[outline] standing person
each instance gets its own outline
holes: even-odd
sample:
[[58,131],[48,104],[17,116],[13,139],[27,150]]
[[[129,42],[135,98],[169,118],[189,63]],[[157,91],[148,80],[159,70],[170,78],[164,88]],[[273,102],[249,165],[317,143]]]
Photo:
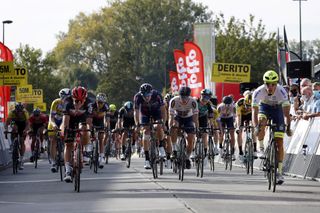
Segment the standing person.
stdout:
[[[285,130],[289,136],[293,134],[290,129],[291,118],[289,113],[290,109],[290,104],[288,100],[287,92],[285,90],[282,86],[278,84],[279,78],[277,73],[272,70],[268,70],[263,76],[264,84],[259,87],[254,91],[253,96],[252,104],[253,108],[252,119],[253,124],[255,127],[255,131],[254,131],[257,136],[261,147],[265,134],[265,125],[267,124],[267,120],[272,120],[274,124],[277,124],[276,130],[274,135],[277,148],[278,169],[277,180],[277,184],[282,184],[284,180],[282,173],[284,155],[283,140]],[[285,123],[288,126],[285,129]]]
[[[166,113],[162,97],[158,91],[153,89],[152,84],[145,83],[140,86],[140,90],[134,97],[134,117],[136,126],[143,125],[143,139],[142,137],[144,151],[145,155],[145,162],[144,169],[151,169],[150,162],[149,153],[150,133],[150,129],[148,124],[151,122],[161,122],[166,123]],[[164,137],[163,124],[158,123],[156,126],[157,137],[159,141],[159,157],[165,157],[164,142]]]

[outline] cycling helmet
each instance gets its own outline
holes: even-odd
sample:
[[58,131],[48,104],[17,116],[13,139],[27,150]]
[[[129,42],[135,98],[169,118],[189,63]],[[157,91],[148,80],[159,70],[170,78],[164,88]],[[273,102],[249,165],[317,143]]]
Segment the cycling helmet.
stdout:
[[278,74],[274,71],[272,70],[268,70],[270,71],[265,72],[264,76],[263,74],[263,79],[264,83],[277,83],[279,80]]
[[39,108],[37,108],[33,110],[33,115],[35,116],[39,116],[41,112]]
[[243,96],[245,97],[246,95],[251,94],[251,91],[249,90],[247,90],[243,92]]
[[222,102],[225,104],[231,104],[233,100],[232,99],[230,96],[224,96]]
[[182,96],[190,96],[191,92],[191,89],[188,87],[181,87],[179,91],[179,95]]
[[116,110],[117,109],[115,104],[110,104],[110,106],[109,107],[111,112],[115,112]]
[[210,102],[215,106],[219,105],[218,104],[218,99],[216,97],[212,97],[211,99],[210,97]]
[[140,91],[144,96],[150,94],[153,88],[151,84],[147,83],[145,83],[140,86]]
[[125,109],[128,111],[132,110],[133,108],[133,103],[131,101],[127,101],[124,105]]
[[84,101],[86,99],[87,95],[87,90],[83,87],[79,86],[74,88],[73,87],[72,94],[72,98],[76,99],[77,100]]
[[166,103],[170,102],[170,101],[173,97],[173,95],[169,93],[167,93],[164,98],[165,102],[168,102]]
[[253,94],[250,93],[246,94],[245,98],[244,96],[245,104],[247,105],[251,105],[252,101],[252,95]]
[[19,102],[19,104],[18,102],[15,106],[15,110],[18,112],[22,112],[24,108],[23,104]]
[[201,91],[201,95],[210,96],[212,96],[212,92],[208,89],[204,89]]
[[71,90],[68,88],[64,88],[60,90],[59,92],[59,96],[62,100],[63,99],[67,97],[71,96]]
[[96,100],[99,102],[105,103],[107,98],[106,94],[104,93],[98,93],[96,97]]

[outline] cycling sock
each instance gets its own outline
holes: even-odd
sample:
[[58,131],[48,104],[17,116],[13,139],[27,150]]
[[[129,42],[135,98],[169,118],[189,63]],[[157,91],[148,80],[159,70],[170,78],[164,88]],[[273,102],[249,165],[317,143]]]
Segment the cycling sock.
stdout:
[[159,147],[163,147],[164,145],[164,140],[160,140],[159,145]]
[[166,154],[167,160],[170,160],[170,153],[167,152]]
[[125,145],[122,145],[122,153],[124,154],[125,153],[125,149],[126,149]]
[[263,149],[264,151],[264,144],[263,140],[258,140],[260,148],[260,150]]
[[145,151],[145,160],[148,161],[150,160],[149,155],[149,151]]
[[278,173],[281,174],[282,174],[283,163],[282,162],[278,162]]
[[243,153],[242,146],[237,147],[239,148],[239,155],[243,155]]
[[219,143],[219,148],[222,149],[223,148],[222,143]]
[[207,148],[204,148],[204,155],[207,156]]

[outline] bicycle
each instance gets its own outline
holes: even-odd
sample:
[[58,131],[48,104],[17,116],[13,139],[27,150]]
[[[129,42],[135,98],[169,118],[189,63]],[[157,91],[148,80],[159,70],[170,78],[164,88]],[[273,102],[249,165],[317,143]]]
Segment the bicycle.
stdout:
[[215,168],[214,162],[216,153],[215,155],[214,151],[217,145],[214,143],[213,139],[214,131],[220,131],[220,129],[218,128],[209,128],[209,136],[208,143],[209,149],[208,154],[208,158],[210,165],[210,170],[214,172]]
[[108,164],[109,160],[109,156],[111,156],[111,145],[113,142],[112,135],[113,131],[110,131],[112,130],[108,128],[107,130],[108,134],[107,133],[108,137],[107,142],[105,146],[104,145],[105,160],[105,164]]
[[80,192],[80,176],[83,166],[83,146],[81,143],[81,132],[86,131],[84,132],[93,131],[91,130],[73,129],[69,129],[68,132],[75,133],[75,137],[71,141],[67,140],[67,142],[72,142],[74,145],[71,158],[72,171],[71,176],[73,182],[74,179],[74,191],[79,192]]
[[245,165],[247,174],[249,174],[253,175],[253,166],[254,160],[253,151],[253,147],[252,130],[254,128],[246,123],[244,127],[244,131],[246,132],[245,152],[244,155],[245,161]]
[[36,138],[32,154],[33,158],[34,166],[36,169],[38,165],[38,161],[40,158],[40,154],[41,150],[40,152],[41,145],[40,134],[38,130],[35,134],[33,130],[29,132],[30,136],[33,136],[31,135],[36,134],[35,136]]
[[229,165],[230,172],[232,169],[232,160],[233,162],[232,155],[231,138],[230,133],[230,129],[232,129],[227,127],[225,128],[224,129],[224,144],[223,146],[224,154],[225,170],[227,170]]
[[171,127],[178,129],[178,137],[180,137],[179,141],[178,139],[177,153],[177,157],[173,159],[173,171],[174,173],[178,173],[179,180],[182,182],[184,178],[184,171],[186,167],[186,161],[187,157],[186,150],[186,129],[188,129],[183,126],[179,127]]
[[[46,133],[51,132],[55,132],[56,134],[56,155],[55,159],[57,171],[59,171],[60,175],[60,180],[63,181],[63,171],[64,161],[63,156],[64,144],[61,137],[61,130],[59,129],[55,130],[46,130]],[[48,153],[48,155],[50,159],[50,155]],[[50,147],[49,145],[48,147]]]
[[13,174],[17,174],[19,165],[20,164],[19,159],[21,148],[21,139],[19,133],[15,131],[4,131],[6,140],[7,138],[7,134],[9,133],[11,134],[12,142],[12,162]]
[[129,128],[124,128],[124,132],[125,131],[128,133],[126,141],[126,146],[127,144],[125,153],[126,163],[126,167],[129,168],[130,168],[132,152],[132,139],[133,135],[132,131],[133,132],[135,128],[133,127]]
[[263,169],[268,180],[268,190],[271,190],[271,186],[272,187],[272,191],[275,192],[277,183],[277,173],[278,165],[277,152],[277,148],[274,135],[275,129],[276,131],[277,124],[272,123],[272,121],[268,119],[268,124],[264,126],[269,126],[269,140],[268,145],[266,149],[265,155],[264,157],[260,157],[260,159],[263,159]]
[[99,134],[104,134],[105,132],[105,128],[103,127],[93,127],[92,132],[91,143],[93,144],[93,148],[91,152],[90,153],[90,168],[91,170],[93,166],[94,173],[97,173],[99,165],[99,153],[100,149],[99,140]]
[[201,179],[203,177],[204,161],[205,156],[204,155],[204,144],[202,138],[202,133],[206,133],[207,128],[199,128],[199,131],[197,131],[197,139],[195,145],[195,156],[196,172],[196,176],[199,177],[200,175]]

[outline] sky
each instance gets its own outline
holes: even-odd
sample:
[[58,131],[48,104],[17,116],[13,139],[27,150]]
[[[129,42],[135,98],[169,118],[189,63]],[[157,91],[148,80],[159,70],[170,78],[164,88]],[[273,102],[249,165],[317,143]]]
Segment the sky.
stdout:
[[[19,48],[20,44],[27,44],[37,49],[41,49],[44,53],[53,49],[57,43],[57,35],[61,32],[67,32],[68,28],[69,20],[74,19],[81,11],[88,15],[93,12],[97,12],[103,7],[107,5],[107,0],[9,0],[0,0],[1,9],[0,18],[1,23],[5,20],[12,20],[13,23],[4,25],[5,29],[5,45],[14,50]],[[258,21],[260,18],[266,27],[266,32],[276,32],[280,27],[280,34],[283,35],[283,27],[285,24],[288,39],[299,41],[299,2],[292,0],[197,0],[193,1],[200,2],[216,14],[222,12],[228,20],[229,16],[234,16],[240,20],[244,19],[248,20],[249,14],[254,15]],[[320,5],[320,0],[308,0],[302,2],[302,40],[309,40],[320,39],[320,26],[319,17]],[[1,41],[3,36],[3,24],[0,29]]]

